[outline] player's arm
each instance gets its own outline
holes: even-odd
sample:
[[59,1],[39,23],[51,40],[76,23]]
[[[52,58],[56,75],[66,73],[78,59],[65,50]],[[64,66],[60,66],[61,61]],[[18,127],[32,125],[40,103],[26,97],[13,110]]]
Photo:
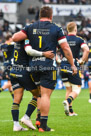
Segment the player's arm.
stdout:
[[12,36],[12,38],[14,42],[18,42],[23,40],[27,38],[26,32],[25,34],[23,31],[20,31],[16,33]]
[[48,51],[44,52],[38,51],[34,49],[31,49],[33,48],[29,45],[26,45],[25,48],[26,53],[30,56],[46,56],[44,57],[52,59],[54,56],[54,55],[53,51]]
[[67,42],[63,42],[65,43],[61,43],[60,46],[62,49],[64,53],[64,54],[68,61],[71,65],[72,66],[74,66],[73,56],[70,48]]
[[79,63],[81,65],[85,63],[87,61],[89,53],[89,49],[87,45],[88,44],[83,43],[85,44],[82,44],[81,49],[82,47],[83,55],[81,59],[77,59],[77,60]]
[[75,65],[73,60],[73,56],[70,48],[67,42],[64,42],[60,44],[60,46],[62,49],[64,53],[64,54],[68,61],[71,65],[72,71],[73,69],[73,74],[77,74],[77,69]]

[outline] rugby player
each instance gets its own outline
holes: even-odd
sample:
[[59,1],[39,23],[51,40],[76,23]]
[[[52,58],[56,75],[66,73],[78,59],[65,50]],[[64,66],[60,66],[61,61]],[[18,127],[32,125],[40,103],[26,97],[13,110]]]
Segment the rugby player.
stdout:
[[[29,119],[31,115],[35,109],[37,105],[37,101],[36,97],[37,98],[39,94],[39,92],[36,86],[30,77],[30,73],[28,72],[29,68],[29,57],[28,55],[40,56],[44,56],[43,55],[50,58],[52,57],[53,59],[54,53],[53,55],[52,51],[44,52],[35,51],[35,50],[31,48],[29,44],[29,40],[27,39],[26,39],[24,44],[24,41],[19,42],[14,45],[14,60],[13,64],[12,69],[10,72],[10,77],[12,85],[12,86],[14,93],[14,101],[12,106],[12,110],[11,111],[14,123],[13,131],[26,131],[27,129],[22,127],[19,123],[19,106],[22,99],[23,94],[24,90],[24,89],[28,90],[32,93],[34,97],[33,98],[28,105],[28,107],[26,113],[21,120],[22,124],[23,123],[30,128],[34,130],[36,129],[33,125],[31,121],[30,119],[29,121]],[[28,46],[28,51],[27,49]]]
[[1,92],[8,88],[9,92],[11,93],[12,97],[14,97],[12,87],[11,82],[9,77],[10,69],[12,65],[13,54],[14,48],[14,43],[12,41],[12,34],[11,36],[10,34],[6,36],[6,42],[2,44],[1,45],[1,49],[3,53],[4,65],[4,70],[5,68],[3,75],[3,79],[9,80],[8,81],[5,85],[3,85],[1,89],[0,87],[0,92]]
[[[72,104],[73,100],[78,96],[81,90],[81,73],[79,67],[79,65],[84,64],[88,57],[89,53],[89,49],[87,45],[82,38],[76,35],[77,33],[77,26],[75,22],[72,22],[68,23],[67,27],[68,35],[66,37],[72,52],[74,60],[75,65],[78,67],[78,72],[77,74],[73,76],[72,72],[70,66],[71,68],[71,66],[65,57],[63,52],[61,49],[61,52],[63,56],[63,58],[61,62],[61,74],[62,80],[66,88],[66,100],[63,102],[64,106],[65,114],[70,116],[74,116],[78,115],[74,112],[73,113]],[[81,50],[82,48],[83,54],[82,58],[79,59],[80,48]]]
[[[52,50],[56,56],[56,46],[59,44],[63,51],[66,57],[71,65],[73,70],[73,74],[77,74],[77,70],[74,64],[73,59],[72,53],[70,49],[65,36],[64,35],[62,28],[53,23],[52,22],[52,8],[48,7],[49,6],[45,6],[41,8],[40,13],[40,20],[28,26],[25,26],[23,30],[13,35],[13,40],[16,41],[20,41],[27,38],[30,40],[30,43],[33,49],[35,49],[39,51],[47,51]],[[35,67],[36,65],[37,69],[38,70],[33,71],[32,69],[32,76],[35,83],[36,84],[40,83],[41,94],[40,103],[41,121],[39,132],[50,131],[52,131],[52,129],[47,126],[48,115],[50,107],[50,97],[55,87],[56,83],[56,63],[55,56],[53,59],[49,59],[44,57],[32,57],[32,58],[30,61],[30,66]]]
[[88,46],[90,51],[88,59],[88,63],[89,73],[89,79],[88,83],[89,89],[89,103],[91,103],[91,40],[88,41]]

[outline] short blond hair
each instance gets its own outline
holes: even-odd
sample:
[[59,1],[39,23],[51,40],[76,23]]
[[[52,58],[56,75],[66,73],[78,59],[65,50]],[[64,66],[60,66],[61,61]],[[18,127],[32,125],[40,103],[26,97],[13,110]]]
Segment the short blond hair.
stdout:
[[67,24],[67,30],[68,32],[72,32],[76,26],[77,26],[75,22],[71,22]]

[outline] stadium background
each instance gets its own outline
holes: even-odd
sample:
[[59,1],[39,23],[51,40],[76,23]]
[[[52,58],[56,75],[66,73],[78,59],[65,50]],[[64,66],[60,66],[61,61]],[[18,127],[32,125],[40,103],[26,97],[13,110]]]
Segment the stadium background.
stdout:
[[[54,22],[62,26],[64,30],[65,34],[67,34],[66,27],[67,23],[70,21],[74,21],[77,23],[78,29],[78,35],[84,38],[86,41],[87,43],[91,38],[91,0],[0,0],[0,44],[4,42],[5,41],[5,37],[8,33],[12,33],[19,31],[23,26],[28,25],[32,21],[37,21],[39,18],[39,13],[40,7],[44,5],[48,5],[52,7],[53,9],[53,22]],[[82,66],[82,88],[88,88],[88,77],[87,62],[83,68]],[[3,68],[3,55],[1,49],[0,51],[0,76],[1,86],[7,81],[2,80]],[[57,84],[56,89],[64,89],[64,88],[63,84],[59,75],[59,69],[58,72],[58,80]]]

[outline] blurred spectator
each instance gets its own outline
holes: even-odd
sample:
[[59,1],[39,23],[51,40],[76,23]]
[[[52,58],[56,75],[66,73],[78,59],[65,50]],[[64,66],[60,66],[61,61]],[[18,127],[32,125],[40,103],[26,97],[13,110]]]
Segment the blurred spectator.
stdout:
[[0,19],[3,19],[4,14],[0,8]]
[[68,0],[67,3],[70,4],[74,4],[76,2],[73,0]]
[[3,27],[3,31],[6,31],[6,33],[9,29],[9,22],[5,21]]
[[44,3],[45,4],[89,4],[90,3],[91,5],[91,0],[39,0],[39,1]]
[[27,17],[25,24],[26,25],[30,25],[30,21]]
[[88,85],[89,73],[86,69],[84,72],[84,74],[85,86],[87,89],[88,87]]
[[85,0],[81,0],[82,5],[83,4],[87,4],[87,1]]
[[50,0],[43,0],[44,5],[45,4],[49,4],[50,2]]
[[60,2],[60,0],[50,0],[51,3],[55,4],[59,4]]
[[91,20],[89,19],[87,19],[86,26],[87,27],[91,27]]
[[0,37],[4,36],[3,35],[3,29],[1,25],[0,26]]
[[79,20],[85,19],[84,18],[84,17],[82,13],[81,9],[80,9],[76,16]]
[[39,7],[37,5],[35,12],[35,20],[37,21],[39,18]]
[[33,6],[30,6],[28,9],[28,13],[31,14],[35,14],[35,10]]

